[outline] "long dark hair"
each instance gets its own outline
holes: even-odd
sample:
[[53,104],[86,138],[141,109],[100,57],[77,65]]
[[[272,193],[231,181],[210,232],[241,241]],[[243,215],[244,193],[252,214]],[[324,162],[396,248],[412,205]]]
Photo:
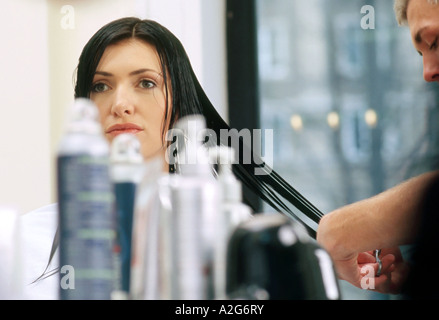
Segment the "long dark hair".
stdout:
[[[317,224],[323,214],[281,177],[264,163],[259,155],[255,154],[251,146],[244,144],[237,131],[231,130],[229,126],[218,113],[204,92],[191,66],[190,61],[181,42],[165,27],[152,20],[143,20],[133,17],[126,17],[108,23],[95,33],[85,46],[79,59],[76,76],[75,97],[89,97],[95,72],[99,62],[105,50],[108,46],[124,40],[133,38],[142,40],[154,46],[158,54],[166,86],[169,78],[172,90],[165,90],[172,93],[172,106],[170,113],[165,115],[164,123],[169,123],[169,128],[163,128],[163,133],[171,128],[178,118],[194,114],[201,114],[205,117],[207,127],[215,131],[217,137],[221,137],[221,130],[229,130],[229,136],[225,142],[218,139],[217,144],[229,145],[229,137],[234,135],[241,143],[236,153],[240,156],[238,163],[233,165],[233,170],[236,176],[253,192],[260,197],[276,210],[302,221],[312,236],[315,237],[315,226],[311,227],[307,218]],[[252,155],[250,163],[242,158],[244,154]],[[255,175],[255,168],[264,170],[265,174]],[[299,215],[294,210],[291,205],[300,211]],[[170,97],[166,97],[167,104]]]

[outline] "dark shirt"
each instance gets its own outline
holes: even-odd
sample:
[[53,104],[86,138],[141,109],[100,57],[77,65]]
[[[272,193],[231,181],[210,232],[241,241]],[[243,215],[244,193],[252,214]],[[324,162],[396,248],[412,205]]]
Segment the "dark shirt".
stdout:
[[437,272],[439,268],[437,264],[437,259],[439,252],[439,178],[429,186],[425,195],[424,204],[424,209],[421,213],[422,215],[421,220],[420,229],[414,244],[411,259],[411,268],[408,277],[404,286],[403,295],[404,299],[439,299],[439,276]]

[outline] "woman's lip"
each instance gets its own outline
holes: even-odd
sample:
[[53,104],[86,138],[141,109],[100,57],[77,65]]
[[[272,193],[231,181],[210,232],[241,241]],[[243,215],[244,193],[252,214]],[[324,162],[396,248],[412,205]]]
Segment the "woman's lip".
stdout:
[[118,135],[124,133],[136,134],[137,133],[141,131],[143,131],[143,129],[137,125],[129,123],[125,123],[127,124],[117,124],[110,127],[106,130],[106,133],[109,134],[114,135]]

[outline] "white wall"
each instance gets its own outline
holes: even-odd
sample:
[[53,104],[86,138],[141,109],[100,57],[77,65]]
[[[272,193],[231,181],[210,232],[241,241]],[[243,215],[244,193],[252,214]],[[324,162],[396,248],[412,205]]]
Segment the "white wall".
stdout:
[[1,41],[0,68],[0,204],[14,206],[17,210],[22,211],[45,204],[50,201],[49,184],[50,156],[49,135],[49,108],[48,56],[47,37],[47,8],[44,1],[24,0],[14,1],[0,0],[0,37]]
[[0,0],[0,28],[2,43],[0,66],[1,73],[0,80],[0,109],[3,117],[0,121],[0,205],[13,205],[22,213],[55,201],[54,162],[57,145],[64,128],[66,110],[73,101],[73,76],[79,55],[84,45],[97,29],[113,19],[125,16],[135,16],[153,19],[167,27],[181,40],[187,51],[199,80],[219,112],[227,119],[226,63],[225,42],[225,0],[77,0],[73,1],[57,0]]

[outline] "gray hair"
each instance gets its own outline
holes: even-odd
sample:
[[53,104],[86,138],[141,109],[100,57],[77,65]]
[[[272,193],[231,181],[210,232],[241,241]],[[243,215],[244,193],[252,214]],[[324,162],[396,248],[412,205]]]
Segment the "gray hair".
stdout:
[[[410,0],[395,0],[394,5],[394,9],[397,21],[400,26],[407,25],[407,10],[408,4]],[[427,0],[429,3],[434,4],[439,4],[439,0]]]

